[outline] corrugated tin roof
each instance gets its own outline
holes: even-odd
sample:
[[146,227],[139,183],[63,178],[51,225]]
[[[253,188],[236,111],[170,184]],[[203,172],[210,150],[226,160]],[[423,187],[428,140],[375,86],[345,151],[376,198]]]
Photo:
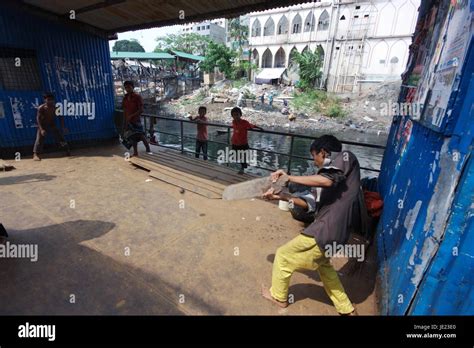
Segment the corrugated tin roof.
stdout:
[[[69,0],[65,1],[49,0],[24,0],[9,4],[23,8],[21,10],[39,11],[56,17],[72,25],[80,23],[95,28],[109,34],[120,32],[201,21],[205,19],[226,18],[234,17],[254,11],[260,11],[279,7],[283,7],[312,1],[304,0],[235,0],[231,1],[213,0],[165,0],[161,1],[151,0],[110,0],[106,1],[90,0]],[[71,11],[74,11],[75,19],[71,21]]]
[[132,59],[172,59],[176,58],[172,55],[168,53],[164,52],[110,52],[110,55],[111,59],[123,59],[127,58]]
[[198,61],[201,61],[205,59],[205,57],[197,55],[195,55],[179,51],[171,50],[172,53],[181,58]]

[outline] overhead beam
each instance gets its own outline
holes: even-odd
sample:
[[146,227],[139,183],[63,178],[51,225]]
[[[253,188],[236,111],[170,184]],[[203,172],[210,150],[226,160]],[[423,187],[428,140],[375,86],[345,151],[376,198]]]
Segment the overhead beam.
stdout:
[[181,24],[181,25],[189,23],[220,18],[227,18],[236,17],[251,12],[262,11],[279,7],[286,7],[303,3],[314,2],[310,0],[267,0],[256,4],[248,5],[244,7],[234,8],[209,12],[202,14],[186,15],[184,19],[180,19],[178,16],[172,19],[162,20],[139,24],[119,27],[111,31],[112,33],[153,28]]
[[107,0],[91,5],[87,6],[77,9],[74,10],[76,14],[82,14],[88,12],[94,11],[95,10],[104,8],[115,5],[117,4],[126,2],[126,0]]
[[[81,21],[79,19],[73,20],[69,19],[69,13],[59,15],[27,3],[22,1],[8,0],[3,0],[3,2],[19,10],[44,17],[79,30],[82,30],[107,39],[116,38],[116,33],[121,32],[167,26],[197,22],[219,18],[227,18],[236,17],[251,12],[262,11],[279,7],[285,7],[314,1],[308,0],[269,0],[261,1],[255,4],[233,8],[207,12],[208,13],[198,13],[191,15],[186,15],[184,19],[180,19],[178,15],[174,18],[134,24],[119,27],[108,30],[99,28]],[[102,9],[116,5],[126,3],[131,0],[106,0],[74,10],[76,14],[93,13]],[[170,4],[174,3],[177,8],[189,9],[193,9],[192,3],[190,4],[177,0],[160,0],[164,3]]]
[[44,18],[49,20],[55,22],[68,26],[72,28],[80,31],[84,31],[102,38],[108,38],[112,33],[82,22],[75,20],[67,19],[62,16],[53,13],[32,5],[25,3],[21,1],[9,0],[2,0],[2,5],[6,5],[14,9]]

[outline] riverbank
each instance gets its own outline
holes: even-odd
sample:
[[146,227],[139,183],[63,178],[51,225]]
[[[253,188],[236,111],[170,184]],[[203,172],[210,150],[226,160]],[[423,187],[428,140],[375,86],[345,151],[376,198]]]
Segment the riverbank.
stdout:
[[[395,101],[398,95],[399,83],[395,82],[385,84],[380,86],[375,90],[359,96],[332,97],[338,99],[338,104],[343,111],[340,116],[334,117],[326,116],[323,111],[317,112],[311,102],[297,104],[293,97],[297,92],[291,87],[266,86],[251,84],[247,84],[239,88],[232,87],[231,83],[222,82],[219,86],[209,89],[204,87],[191,94],[164,104],[165,113],[177,115],[178,119],[197,114],[197,108],[201,105],[207,107],[207,116],[210,122],[229,124],[231,120],[230,113],[231,108],[239,104],[242,109],[244,118],[253,123],[262,127],[305,134],[322,133],[350,133],[352,138],[357,137],[357,134],[364,134],[387,137],[392,118],[383,114],[384,106]],[[264,95],[264,105],[259,99],[245,98],[239,101],[239,96],[242,92],[251,97]],[[268,95],[274,95],[273,104],[269,106]],[[283,105],[285,99],[288,106]]]

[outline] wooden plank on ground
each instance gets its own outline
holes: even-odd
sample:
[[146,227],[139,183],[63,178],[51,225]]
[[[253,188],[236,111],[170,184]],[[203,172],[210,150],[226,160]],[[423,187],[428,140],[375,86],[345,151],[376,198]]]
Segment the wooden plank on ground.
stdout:
[[170,151],[165,150],[152,155],[142,153],[141,157],[133,157],[129,160],[132,164],[150,171],[149,175],[159,180],[209,198],[215,199],[222,198],[225,189],[230,185],[243,182],[256,177],[252,175],[243,175],[237,174],[234,170],[210,162],[192,158],[188,156]]
[[167,183],[184,189],[195,193],[211,199],[221,199],[221,194],[216,193],[193,184],[176,178],[157,171],[151,171],[149,174],[150,176]]
[[195,180],[200,178],[196,177],[184,177],[171,172],[167,169],[159,169],[155,168],[150,172],[156,173],[160,173],[164,175],[166,175],[182,182],[185,184],[189,184],[219,195],[220,196],[222,196],[224,189],[215,187],[214,185],[209,184],[209,182]]
[[153,161],[167,160],[177,164],[185,162],[185,163],[189,163],[200,168],[211,169],[217,172],[223,173],[239,181],[240,182],[244,180],[253,179],[257,177],[252,175],[246,174],[239,174],[234,170],[230,168],[210,162],[197,159],[185,155],[174,153],[161,151],[156,155],[143,154],[142,157]]
[[[194,160],[190,161],[184,160],[171,156],[166,156],[160,155],[150,157],[150,155],[143,156],[142,158],[150,161],[151,162],[161,164],[168,167],[171,167],[177,170],[188,173],[210,180],[216,181],[226,185],[240,182],[255,178],[254,176],[244,175],[240,175],[226,168],[220,168],[210,165],[206,165],[206,162]],[[203,163],[195,163],[197,162],[205,162]]]
[[209,169],[205,170],[205,169],[196,167],[186,163],[177,162],[173,162],[166,159],[163,159],[158,162],[148,160],[144,159],[135,159],[134,160],[132,156],[131,161],[132,163],[148,170],[154,170],[154,164],[158,164],[171,169],[197,177],[204,178],[202,179],[213,181],[222,185],[226,186],[237,182],[228,177],[221,173],[217,173]]
[[202,178],[182,171],[176,170],[168,166],[165,166],[161,164],[141,159],[136,157],[132,157],[131,161],[133,164],[151,171],[157,171],[166,173],[177,178],[183,178],[183,180],[197,182],[203,185],[206,185],[213,188],[217,191],[223,191],[226,187],[226,185],[221,184],[215,181]]

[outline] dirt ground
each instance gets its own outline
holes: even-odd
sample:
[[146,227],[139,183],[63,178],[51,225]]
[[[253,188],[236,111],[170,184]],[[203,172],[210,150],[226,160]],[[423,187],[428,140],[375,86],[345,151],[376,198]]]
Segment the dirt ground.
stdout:
[[[337,315],[316,272],[296,273],[292,279],[290,290],[295,302],[286,309],[278,309],[260,297],[260,283],[270,285],[272,264],[276,249],[301,231],[302,225],[275,205],[258,199],[239,201],[212,200],[187,192],[182,194],[178,188],[150,178],[146,172],[133,166],[122,158],[124,150],[117,145],[76,151],[73,157],[65,158],[57,154],[48,154],[41,163],[26,159],[13,163],[17,169],[0,173],[0,220],[10,234],[9,243],[38,245],[39,257],[37,263],[26,259],[0,259],[0,315],[25,314],[70,314],[155,315],[159,314],[290,315]],[[334,258],[333,262],[350,297],[361,315],[377,314],[375,294],[375,251],[372,247],[365,265],[360,273],[348,274],[350,263],[346,258]]]

